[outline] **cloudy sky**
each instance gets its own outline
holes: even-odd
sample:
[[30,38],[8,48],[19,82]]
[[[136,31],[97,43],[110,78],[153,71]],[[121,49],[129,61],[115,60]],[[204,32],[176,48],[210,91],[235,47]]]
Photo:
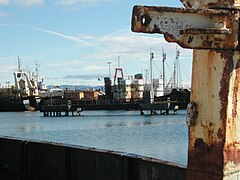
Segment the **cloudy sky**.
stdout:
[[[162,49],[167,53],[167,58],[166,71],[169,79],[173,71],[173,62],[176,55],[176,44],[173,43],[169,44],[164,40],[162,35],[152,35],[148,34],[134,33],[130,31],[132,7],[135,5],[150,5],[183,7],[179,0],[105,0],[17,0],[0,0],[0,84],[4,85],[8,81],[13,82],[13,71],[17,71],[17,57],[20,56],[22,69],[27,69],[33,73],[36,61],[40,63],[40,75],[43,77],[46,84],[59,85],[67,84],[78,85],[103,85],[102,78],[109,75],[109,67],[107,62],[111,62],[110,68],[112,77],[119,61],[124,73],[125,77],[144,72],[149,69],[149,52],[151,51],[155,53],[154,66],[154,78],[160,77],[161,71]],[[190,83],[192,51],[179,48],[180,52],[180,58],[182,82],[186,84]],[[102,81],[97,81],[99,77]]]

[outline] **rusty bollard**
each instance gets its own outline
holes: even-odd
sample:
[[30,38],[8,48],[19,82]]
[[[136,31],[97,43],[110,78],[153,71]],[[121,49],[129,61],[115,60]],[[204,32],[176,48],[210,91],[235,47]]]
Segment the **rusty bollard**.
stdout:
[[240,179],[240,95],[240,85],[239,24],[240,0],[223,1],[219,0],[180,0],[186,8],[177,8],[150,6],[136,6],[133,8],[132,25],[132,31],[136,32],[164,34],[165,39],[169,42],[175,42],[184,48],[194,49],[193,58],[192,80],[191,103],[188,110],[187,125],[189,126],[188,159],[188,164],[187,179],[212,179],[216,180],[225,179]]

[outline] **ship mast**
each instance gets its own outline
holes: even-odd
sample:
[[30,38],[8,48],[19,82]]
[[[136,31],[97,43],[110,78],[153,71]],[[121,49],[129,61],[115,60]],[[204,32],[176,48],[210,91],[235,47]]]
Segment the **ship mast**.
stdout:
[[176,46],[176,58],[174,62],[174,66],[173,81],[173,88],[174,88],[178,89],[179,87],[179,63],[178,59],[179,59],[180,52]]
[[152,62],[154,58],[154,53],[152,52],[150,52],[150,74],[151,78],[150,76],[151,80],[151,91],[153,91],[153,73],[152,66]]
[[35,80],[37,82],[39,82],[39,71],[40,63],[37,61],[35,61],[35,73],[36,71]]
[[163,79],[163,92],[165,95],[165,65],[166,55],[166,51],[165,53],[163,49],[163,58],[162,62],[163,68],[162,66],[163,70],[163,77],[162,75]]

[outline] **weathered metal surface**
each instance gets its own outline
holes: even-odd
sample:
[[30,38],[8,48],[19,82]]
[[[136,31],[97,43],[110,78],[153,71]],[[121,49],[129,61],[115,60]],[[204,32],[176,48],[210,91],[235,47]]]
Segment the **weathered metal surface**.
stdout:
[[[185,168],[177,166],[173,163],[166,162],[162,162],[156,159],[152,158],[148,158],[134,154],[127,154],[123,156],[123,169],[127,172],[128,172],[124,178],[122,179],[131,180],[136,180],[134,179],[141,180],[145,180],[149,179],[154,180],[185,180],[186,178],[186,173]],[[165,165],[161,166],[158,166],[158,163],[162,163]]]
[[237,87],[240,87],[240,57],[238,51],[202,51],[194,50],[194,57],[192,83],[192,89],[191,100],[198,104],[198,114],[195,120],[196,122],[195,126],[189,128],[188,168],[189,170],[188,177],[190,178],[196,176],[196,173],[209,179],[208,174],[213,179],[233,178],[239,176],[240,164],[240,127],[238,114],[240,109],[240,89]]
[[238,49],[238,31],[239,25],[238,21],[239,17],[239,12],[235,10],[224,10],[202,9],[199,10],[178,8],[161,7],[149,6],[134,6],[133,10],[132,19],[132,31],[136,32],[151,33],[157,33],[164,34],[165,39],[169,42],[174,42],[178,43],[182,47],[186,48],[199,49]]
[[[224,147],[224,171],[226,176],[229,176],[229,174],[233,174],[240,177],[240,116],[239,118],[240,112],[240,88],[239,90],[240,84],[240,53],[238,50],[237,52],[231,53],[225,53],[223,57],[229,61],[230,66],[229,68],[231,72],[229,80],[228,99],[221,99],[224,100],[222,101],[227,100],[226,109],[227,109],[226,116],[226,139]],[[227,82],[224,77],[222,81],[223,86]],[[224,114],[223,112],[220,114]],[[227,69],[225,72],[228,71]],[[224,109],[221,110],[224,111]]]
[[232,0],[228,1],[218,0],[181,0],[186,9],[175,8],[157,7],[135,6],[133,10],[132,26],[132,30],[136,32],[155,33],[159,33],[164,34],[165,39],[170,42],[176,42],[182,47],[194,49],[191,99],[196,105],[194,112],[190,110],[188,119],[189,125],[188,167],[187,179],[210,179],[217,180],[222,179],[226,180],[231,179],[240,179],[240,87],[240,70],[239,25],[239,10],[240,0]]
[[[220,100],[220,91],[223,91],[223,87],[224,88],[228,89],[228,86],[222,87],[218,77],[222,77],[225,66],[224,60],[220,61],[218,59],[220,58],[220,54],[213,51],[209,51],[203,50],[200,51],[194,50],[193,72],[192,79],[192,84],[191,101],[194,101],[198,106],[197,111],[197,115],[195,119],[196,124],[189,128],[189,135],[188,158],[188,178],[191,179],[194,177],[202,178],[203,176],[208,179],[221,179],[223,176],[223,147],[225,139],[225,134],[223,134],[225,131],[225,124],[226,118],[224,117],[224,113],[221,115],[223,101]],[[225,77],[229,77],[229,75]]]
[[198,9],[207,8],[232,8],[239,7],[240,5],[240,0],[180,0],[186,8]]

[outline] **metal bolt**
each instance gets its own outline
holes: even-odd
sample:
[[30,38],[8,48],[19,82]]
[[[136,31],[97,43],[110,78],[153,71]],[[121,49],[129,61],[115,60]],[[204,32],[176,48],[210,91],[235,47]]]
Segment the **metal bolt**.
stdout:
[[187,114],[186,123],[188,127],[195,125],[196,123],[195,116],[196,118],[196,104],[192,102],[188,104],[187,107]]

